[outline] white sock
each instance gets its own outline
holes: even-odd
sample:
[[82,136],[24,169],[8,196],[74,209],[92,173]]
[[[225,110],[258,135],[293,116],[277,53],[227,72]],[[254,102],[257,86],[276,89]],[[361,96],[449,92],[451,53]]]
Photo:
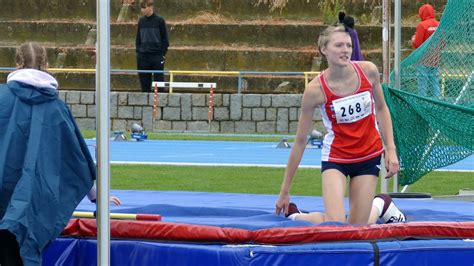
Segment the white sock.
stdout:
[[382,214],[383,208],[385,203],[384,199],[380,198],[381,197],[377,197],[375,198],[374,198],[373,202],[373,206],[377,208],[379,212],[379,218]]
[[294,213],[290,215],[287,217],[287,218],[294,221],[299,214],[300,216],[300,213]]
[[391,202],[383,215],[381,215],[380,219],[385,223],[393,223],[404,222],[406,221],[406,217],[404,215],[393,202]]

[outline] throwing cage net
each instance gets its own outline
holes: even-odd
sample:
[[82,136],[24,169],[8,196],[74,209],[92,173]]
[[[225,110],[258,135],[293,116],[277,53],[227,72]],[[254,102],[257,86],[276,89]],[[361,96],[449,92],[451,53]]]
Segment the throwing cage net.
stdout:
[[[458,162],[474,153],[474,30],[474,2],[470,0],[449,0],[436,31],[426,42],[403,61],[400,66],[400,89],[384,85],[384,93],[393,118],[395,140],[400,158],[401,168],[399,175],[399,181],[402,186],[412,184],[431,171]],[[391,85],[395,81],[393,72],[391,78]]]

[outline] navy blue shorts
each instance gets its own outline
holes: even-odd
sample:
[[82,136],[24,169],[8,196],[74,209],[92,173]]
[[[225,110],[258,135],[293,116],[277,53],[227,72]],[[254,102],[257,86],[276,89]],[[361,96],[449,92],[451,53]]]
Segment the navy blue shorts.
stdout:
[[345,176],[353,177],[363,175],[371,175],[378,176],[380,172],[381,166],[381,155],[363,162],[346,164],[340,163],[327,162],[323,161],[321,167],[321,172],[330,169],[335,169],[341,172]]

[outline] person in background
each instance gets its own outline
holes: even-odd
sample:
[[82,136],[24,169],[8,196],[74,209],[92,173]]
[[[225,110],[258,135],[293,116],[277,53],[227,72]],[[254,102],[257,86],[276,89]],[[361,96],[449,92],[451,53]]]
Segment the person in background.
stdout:
[[433,6],[429,4],[423,4],[419,9],[419,16],[421,20],[417,25],[415,34],[412,37],[412,45],[415,49],[421,46],[436,30],[439,24],[435,17],[435,10]]
[[350,16],[346,16],[345,12],[340,11],[338,15],[339,23],[343,24],[346,28],[346,29],[349,33],[352,41],[352,48],[351,61],[363,61],[364,59],[361,50],[358,35],[356,30],[355,29],[355,22],[354,18]]
[[[155,14],[153,8],[153,0],[141,0],[140,4],[142,16],[138,21],[138,28],[136,38],[137,70],[164,70],[165,60],[169,44],[168,35],[164,18]],[[142,92],[150,92],[152,84],[152,73],[138,73]],[[153,81],[164,81],[164,77],[163,73],[153,73]],[[160,88],[158,91],[163,92],[164,88]]]
[[6,84],[0,86],[0,159],[0,265],[41,265],[42,250],[61,233],[79,202],[91,189],[96,178],[95,166],[93,160],[69,109],[65,103],[58,98],[58,81],[46,71],[48,67],[46,49],[38,43],[28,42],[19,46],[16,51],[16,60],[17,70],[8,75]]
[[[389,195],[383,194],[375,196],[375,192],[383,153],[388,179],[399,171],[399,163],[393,136],[391,117],[381,88],[378,69],[373,63],[366,61],[354,62],[350,60],[352,49],[352,39],[343,24],[328,27],[318,38],[319,51],[327,58],[328,67],[309,83],[304,91],[295,142],[289,157],[275,210],[276,215],[283,213],[291,220],[303,220],[315,223],[333,221],[361,225],[375,222],[379,218],[385,223],[406,221],[404,214],[394,204]],[[322,190],[325,212],[302,213],[294,203],[290,203],[290,189],[292,181],[305,150],[308,133],[312,126],[314,111],[318,106],[321,110],[322,119],[328,133],[323,140],[321,172],[322,172]],[[347,219],[344,206],[347,177],[349,177],[349,214]],[[379,127],[384,138],[385,149],[379,131]]]
[[[439,72],[438,67],[439,56],[442,43],[441,43],[435,47],[431,47],[429,52],[424,55],[417,66],[417,76],[419,95],[432,97],[440,98]],[[419,7],[419,16],[421,20],[417,25],[415,34],[412,37],[412,45],[415,49],[419,47],[427,40],[431,37],[438,27],[439,23],[435,18],[435,11],[432,5],[426,4]]]
[[[86,196],[94,203],[96,197],[94,182],[96,178],[96,167],[77,125],[67,105],[57,97],[58,81],[47,72],[48,65],[46,49],[40,44],[28,41],[17,48],[15,57],[17,70],[8,75],[6,84],[0,85],[0,159],[0,265],[41,265],[43,249],[58,236],[66,225],[79,202]],[[110,202],[119,206],[122,201],[112,195]]]

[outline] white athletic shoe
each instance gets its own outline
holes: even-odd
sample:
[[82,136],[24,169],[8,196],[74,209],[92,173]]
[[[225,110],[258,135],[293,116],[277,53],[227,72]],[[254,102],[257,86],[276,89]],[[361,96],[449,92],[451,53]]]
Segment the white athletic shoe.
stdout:
[[384,200],[384,204],[382,212],[380,216],[379,217],[382,222],[387,224],[388,223],[393,223],[406,222],[406,218],[405,216],[395,204],[392,200],[390,196],[387,194],[379,194],[374,198],[380,198]]

